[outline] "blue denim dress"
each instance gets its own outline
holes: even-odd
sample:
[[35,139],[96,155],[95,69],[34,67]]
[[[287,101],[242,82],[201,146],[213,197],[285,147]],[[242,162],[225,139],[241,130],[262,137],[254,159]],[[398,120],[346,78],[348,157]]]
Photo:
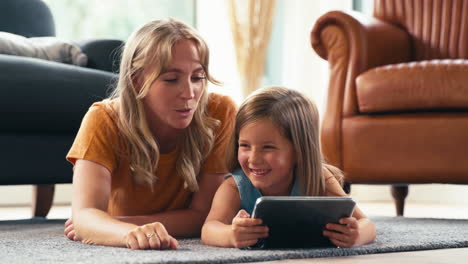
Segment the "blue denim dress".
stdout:
[[[253,209],[257,199],[261,197],[262,195],[258,189],[254,187],[249,178],[245,174],[241,168],[240,168],[225,177],[227,178],[231,176],[233,177],[235,181],[239,191],[241,203],[240,209],[243,209],[250,214],[252,214]],[[292,190],[290,196],[298,196],[299,184],[297,178],[295,178]]]

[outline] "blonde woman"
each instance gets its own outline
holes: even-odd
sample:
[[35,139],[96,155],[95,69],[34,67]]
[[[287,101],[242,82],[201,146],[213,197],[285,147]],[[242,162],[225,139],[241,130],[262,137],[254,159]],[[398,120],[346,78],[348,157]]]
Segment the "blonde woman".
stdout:
[[119,79],[115,92],[110,98],[92,105],[83,120],[75,141],[66,158],[74,165],[72,208],[72,218],[66,222],[64,231],[68,238],[86,243],[140,249],[175,249],[178,245],[176,237],[198,236],[211,204],[212,198],[224,175],[228,171],[224,163],[227,141],[232,132],[236,109],[235,104],[228,97],[206,92],[207,81],[217,83],[208,72],[209,51],[205,42],[193,28],[179,21],[169,19],[149,22],[132,34],[123,49]]
[[[258,240],[268,236],[268,228],[262,225],[261,219],[250,218],[256,199],[263,195],[268,196],[346,196],[339,182],[342,175],[338,169],[323,162],[319,141],[319,116],[315,105],[299,92],[280,87],[272,87],[258,90],[241,105],[235,121],[235,127],[228,156],[229,168],[233,172],[232,177],[228,177],[216,192],[211,210],[202,229],[202,240],[205,244],[226,247],[247,247],[256,244]],[[375,226],[363,213],[360,209],[356,208],[351,217],[340,219],[340,224],[327,224],[323,234],[334,244],[339,247],[350,247],[365,244],[374,240],[376,235]]]

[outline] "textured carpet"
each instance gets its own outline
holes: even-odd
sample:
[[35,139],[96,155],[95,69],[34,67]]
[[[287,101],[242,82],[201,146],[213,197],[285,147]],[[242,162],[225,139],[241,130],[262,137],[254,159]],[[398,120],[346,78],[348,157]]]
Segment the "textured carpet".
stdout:
[[179,240],[181,246],[175,251],[133,251],[128,249],[86,245],[68,240],[63,234],[63,226],[64,220],[51,220],[37,219],[10,221],[0,221],[0,263],[127,263],[232,263],[308,258],[359,255],[389,252],[468,247],[468,220],[430,219],[405,218],[397,217],[375,217],[371,219],[376,223],[378,231],[377,239],[374,243],[350,249],[338,248],[312,249],[266,250],[244,250],[219,248],[202,245],[199,239],[189,239]]

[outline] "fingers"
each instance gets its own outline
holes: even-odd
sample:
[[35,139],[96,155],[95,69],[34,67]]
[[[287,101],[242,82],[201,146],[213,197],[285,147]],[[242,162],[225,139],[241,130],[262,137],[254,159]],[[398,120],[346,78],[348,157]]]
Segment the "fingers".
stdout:
[[250,214],[249,214],[243,209],[241,209],[236,216],[236,217],[243,218],[250,218]]
[[327,224],[326,227],[327,230],[329,230],[341,233],[348,234],[350,230],[346,225],[336,224]]
[[245,210],[240,210],[234,218],[232,222],[231,228],[232,232],[231,238],[231,242],[234,247],[241,248],[253,245],[258,242],[258,239],[264,238],[268,237],[268,233],[269,231],[268,227],[262,225],[262,220],[258,219],[250,218],[250,216]]
[[261,234],[268,234],[269,229],[265,226],[252,226],[248,227],[238,226],[232,225],[232,230],[236,233],[248,233],[260,235]]
[[343,248],[349,248],[353,246],[351,245],[350,244],[336,239],[330,238],[330,240],[335,246]]
[[147,249],[151,248],[150,245],[149,241],[149,237],[147,235],[151,234],[153,232],[149,233],[146,233],[144,229],[136,233],[136,236],[138,243],[140,249]]
[[72,220],[72,218],[70,218],[65,222],[64,226],[67,227],[73,223]]
[[175,239],[171,236],[170,236],[164,226],[160,223],[155,223],[154,226],[154,231],[159,239],[160,243],[160,248],[162,249],[166,249],[171,248],[171,239]]
[[331,242],[337,246],[342,247],[351,247],[356,244],[359,237],[359,228],[358,221],[353,217],[349,217],[347,218],[343,218],[339,220],[339,224],[327,224],[326,227],[327,229],[323,231],[323,235],[329,238]]
[[126,247],[133,250],[136,250],[140,249],[138,242],[138,241],[134,235],[127,235],[126,239]]
[[77,240],[73,224],[72,220],[71,218],[67,220],[64,225],[65,226],[64,231],[64,235],[67,236],[68,239],[75,241]]
[[250,218],[250,215],[244,210],[240,210],[237,214],[233,219],[232,223],[233,225],[246,226],[253,226],[260,225],[262,224],[262,220],[258,218]]
[[156,223],[147,224],[136,228],[129,231],[125,237],[125,242],[127,247],[131,249],[176,249],[178,246],[178,241],[174,238],[168,234],[164,226],[158,222],[154,222]]
[[323,235],[329,237],[331,240],[332,238],[334,239],[342,241],[348,241],[350,239],[349,236],[346,235],[341,233],[329,231],[328,230],[324,230],[323,233]]
[[75,231],[73,225],[71,225],[66,228],[65,227],[64,233],[67,237],[69,239],[75,241],[77,240],[76,237]]
[[178,241],[174,238],[172,237],[171,236],[170,243],[170,249],[177,249],[179,245]]
[[244,248],[254,245],[258,242],[258,239],[252,239],[248,240],[240,241],[234,244],[234,247],[239,248]]
[[357,229],[359,227],[357,218],[352,217],[349,217],[345,218],[341,218],[339,222],[341,224],[346,225],[350,228]]
[[339,232],[346,234],[348,234],[352,232],[352,230],[358,229],[359,227],[357,219],[353,217],[349,217],[345,218],[341,218],[339,221],[339,224],[334,224],[330,223],[326,225],[327,230],[331,230]]

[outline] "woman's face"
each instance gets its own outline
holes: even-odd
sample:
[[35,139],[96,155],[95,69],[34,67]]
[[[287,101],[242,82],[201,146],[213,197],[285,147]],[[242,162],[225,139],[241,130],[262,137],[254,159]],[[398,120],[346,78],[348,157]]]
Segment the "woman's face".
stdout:
[[289,195],[291,191],[293,180],[293,170],[296,162],[294,148],[291,142],[281,134],[279,129],[275,126],[271,120],[265,119],[252,121],[244,125],[239,131],[238,150],[238,161],[243,171],[255,187],[261,191],[263,195]]
[[168,135],[177,131],[188,127],[192,120],[194,113],[197,108],[200,98],[204,90],[206,74],[200,62],[199,54],[193,41],[184,39],[177,42],[172,49],[172,59],[166,71],[161,74],[151,85],[147,94],[143,99],[144,105],[150,128],[157,131],[157,134]]

